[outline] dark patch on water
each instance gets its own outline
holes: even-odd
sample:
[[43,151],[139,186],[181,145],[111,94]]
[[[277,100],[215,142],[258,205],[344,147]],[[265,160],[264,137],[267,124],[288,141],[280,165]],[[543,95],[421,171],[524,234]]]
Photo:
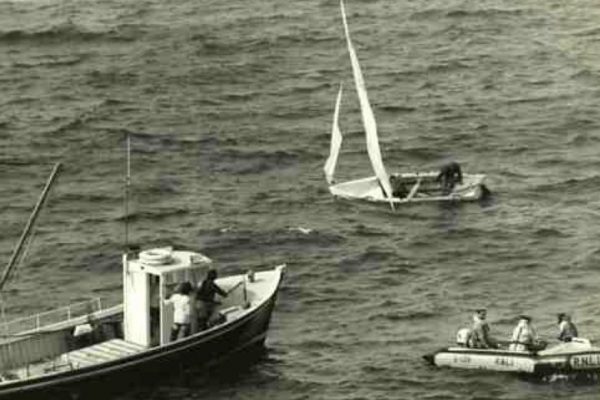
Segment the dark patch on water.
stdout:
[[113,30],[96,32],[70,22],[65,23],[48,27],[44,29],[36,30],[30,30],[18,29],[0,32],[0,42],[7,44],[20,44],[23,42],[28,42],[35,45],[46,44],[60,45],[66,43],[72,43],[104,41],[134,41],[140,33],[130,28],[124,27],[118,30]]
[[284,151],[264,151],[260,150],[254,151],[227,149],[222,150],[208,155],[209,161],[207,164],[211,166],[211,172],[216,173],[224,173],[241,175],[248,174],[258,174],[273,170],[280,170],[289,167],[297,163],[298,155]]

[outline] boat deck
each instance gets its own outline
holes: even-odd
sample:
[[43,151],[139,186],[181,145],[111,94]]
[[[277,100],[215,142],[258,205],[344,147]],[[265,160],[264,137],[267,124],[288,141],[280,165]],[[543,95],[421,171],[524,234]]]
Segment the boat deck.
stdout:
[[37,363],[31,364],[26,367],[15,369],[7,372],[0,376],[0,385],[16,380],[27,379],[45,375],[83,368],[94,365],[119,359],[144,351],[146,347],[120,339],[112,339],[107,341],[65,353],[55,358]]
[[113,339],[92,346],[72,351],[59,357],[60,361],[72,365],[73,369],[85,367],[122,358],[131,355],[136,354],[146,349],[144,346],[120,339]]

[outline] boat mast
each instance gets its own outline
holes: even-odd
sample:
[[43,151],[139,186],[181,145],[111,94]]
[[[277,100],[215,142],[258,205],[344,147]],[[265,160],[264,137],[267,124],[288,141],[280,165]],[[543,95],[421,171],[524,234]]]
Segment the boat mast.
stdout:
[[351,62],[352,69],[356,90],[360,105],[363,124],[365,131],[367,150],[375,174],[382,188],[384,196],[389,201],[392,211],[394,208],[392,189],[382,158],[378,138],[376,120],[368,98],[365,82],[355,49],[351,41],[349,29],[343,0],[340,0],[340,5],[347,46]]
[[61,166],[61,163],[56,163],[50,175],[42,192],[34,209],[31,214],[17,245],[14,250],[0,280],[0,292],[4,285],[8,280],[11,273],[21,256],[25,242],[29,235],[34,225],[38,215],[57,174]]
[[128,230],[129,220],[129,203],[130,177],[131,168],[130,161],[130,154],[131,150],[130,141],[130,135],[131,134],[127,133],[126,140],[126,167],[125,192],[124,206],[125,210],[125,235],[124,239],[125,243],[125,253],[127,254],[129,251],[128,239],[129,234]]

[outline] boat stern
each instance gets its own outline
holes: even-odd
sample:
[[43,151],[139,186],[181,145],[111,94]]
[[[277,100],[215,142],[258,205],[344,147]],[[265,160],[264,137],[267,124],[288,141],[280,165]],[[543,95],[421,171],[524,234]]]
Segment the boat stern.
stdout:
[[422,356],[422,357],[427,363],[431,365],[435,365],[435,353],[429,353]]

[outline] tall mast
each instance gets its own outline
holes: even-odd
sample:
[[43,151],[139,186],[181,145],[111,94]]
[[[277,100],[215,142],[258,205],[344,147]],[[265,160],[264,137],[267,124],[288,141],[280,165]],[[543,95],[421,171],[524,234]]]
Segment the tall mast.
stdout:
[[15,267],[22,254],[23,247],[34,225],[38,215],[57,174],[61,166],[61,163],[56,163],[50,175],[42,192],[34,209],[31,214],[17,245],[13,251],[12,255],[0,279],[0,292],[4,285],[8,280],[12,271]]
[[125,191],[125,198],[124,202],[125,214],[125,253],[129,253],[129,234],[128,230],[129,220],[129,197],[131,169],[130,158],[131,147],[130,140],[130,135],[131,134],[127,133],[126,140],[126,168]]

